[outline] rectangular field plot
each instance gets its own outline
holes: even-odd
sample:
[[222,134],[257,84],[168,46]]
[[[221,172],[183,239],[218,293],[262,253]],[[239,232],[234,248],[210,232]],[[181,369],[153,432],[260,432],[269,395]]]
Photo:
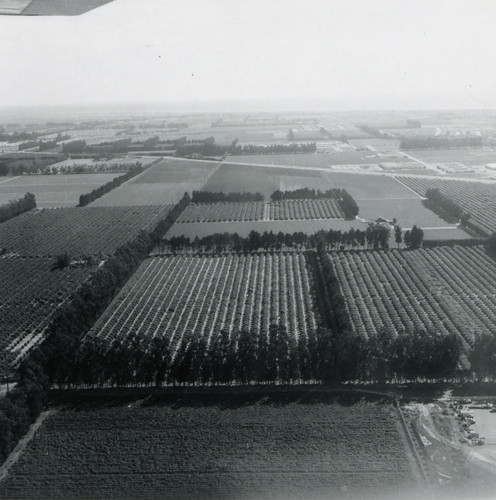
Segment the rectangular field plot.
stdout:
[[271,220],[228,222],[207,222],[175,223],[167,233],[165,238],[170,238],[176,236],[185,236],[193,239],[197,236],[200,238],[217,233],[236,233],[243,237],[247,237],[252,230],[262,233],[266,231],[276,233],[280,232],[287,233],[302,232],[308,235],[313,234],[322,229],[328,231],[332,229],[336,230],[347,231],[352,228],[364,231],[367,229],[367,224],[360,220],[330,219],[301,219],[299,220]]
[[309,280],[304,255],[300,253],[251,255],[235,254],[220,256],[186,256],[150,258],[144,262],[98,321],[89,336],[95,335],[109,342],[130,342],[135,338],[140,339],[146,345],[156,337],[167,339],[170,351],[175,353],[182,343],[198,337],[206,338],[207,346],[213,334],[218,334],[223,328],[234,333],[242,329],[266,335],[271,323],[285,324],[289,334],[297,338],[316,328],[316,319],[314,314]]
[[318,200],[285,200],[268,203],[259,202],[231,203],[193,204],[189,205],[180,216],[177,222],[181,223],[202,222],[228,222],[251,221],[268,221],[314,219],[325,219],[344,218],[344,214],[337,200],[329,199],[322,199]]
[[429,329],[439,332],[456,333],[466,345],[472,342],[475,334],[493,331],[496,320],[496,293],[494,285],[496,278],[496,261],[487,256],[483,247],[441,247],[427,250],[403,251],[391,250],[387,252],[373,251],[330,253],[353,326],[359,334],[366,336],[374,335],[383,327],[395,332],[412,332],[416,329]]
[[201,188],[218,169],[219,164],[214,162],[174,159],[166,159],[161,162],[149,168],[142,174],[137,176],[93,202],[90,206],[103,207],[141,205],[151,205],[176,204],[186,191],[190,192]]
[[30,192],[35,195],[37,206],[41,208],[46,207],[75,207],[79,202],[79,198],[81,194],[88,193],[123,174],[115,173],[111,174],[89,174],[29,175],[9,178],[0,177],[0,205],[6,203],[10,200],[21,198],[26,192]]
[[437,188],[461,207],[465,211],[471,215],[469,222],[477,228],[489,235],[496,230],[496,182],[478,182],[437,179],[413,177],[400,177],[401,182],[410,187],[422,196],[425,196],[427,189]]
[[347,498],[351,499],[398,498],[419,487],[416,467],[401,435],[398,412],[391,404],[368,402],[337,403],[328,396],[296,398],[218,396],[211,399],[187,396],[159,402],[147,407],[120,405],[108,408],[65,410],[57,412],[46,419],[0,486],[0,498],[95,498],[228,499]]
[[468,166],[479,165],[485,165],[489,163],[496,163],[496,150],[492,148],[476,148],[474,149],[459,149],[437,150],[416,150],[406,151],[409,155],[422,161],[429,163],[447,163],[460,162]]
[[1,278],[0,295],[0,372],[5,368],[10,366],[30,349],[43,340],[43,334],[55,311],[63,304],[82,282],[87,279],[95,267],[68,267],[62,270],[52,270],[53,260],[44,258],[20,258],[8,256],[0,259],[0,274]]
[[252,155],[229,156],[228,161],[235,163],[274,165],[309,167],[327,167],[331,165],[357,165],[378,164],[386,162],[411,162],[411,160],[400,153],[393,152],[389,154],[366,151],[346,151],[344,152],[304,154]]
[[219,168],[208,180],[202,189],[207,191],[240,192],[238,191],[261,192],[268,201],[272,193],[277,190],[289,190],[304,187],[319,189],[326,188],[328,183],[322,177],[322,172],[315,170],[306,170],[295,168],[279,168],[261,167],[253,165],[240,165],[222,164]]
[[74,208],[65,208],[34,210],[20,215],[0,224],[0,247],[10,252],[17,252],[23,255],[38,256],[53,256],[66,252],[72,257],[101,254],[112,254],[117,248],[133,238],[142,230],[152,229],[167,213],[171,206],[140,206],[138,207],[114,207],[96,208],[92,207]]

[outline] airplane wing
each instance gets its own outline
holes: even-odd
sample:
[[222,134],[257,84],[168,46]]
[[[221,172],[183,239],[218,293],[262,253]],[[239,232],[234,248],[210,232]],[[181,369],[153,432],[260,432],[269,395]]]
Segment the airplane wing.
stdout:
[[112,0],[0,0],[0,15],[46,16],[70,16],[79,15],[111,2]]

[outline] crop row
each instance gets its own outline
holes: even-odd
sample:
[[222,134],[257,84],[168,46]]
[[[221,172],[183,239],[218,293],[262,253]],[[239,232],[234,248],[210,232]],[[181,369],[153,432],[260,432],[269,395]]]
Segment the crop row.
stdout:
[[210,203],[206,204],[202,203],[198,204],[192,203],[187,207],[179,218],[177,222],[204,222],[227,221],[252,221],[263,220],[264,212],[264,202],[247,202],[233,203],[229,202],[227,203]]
[[1,277],[0,296],[0,372],[5,368],[13,364],[42,340],[44,331],[56,310],[67,300],[80,284],[86,280],[94,268],[90,267],[69,267],[62,270],[52,270],[53,260],[44,258],[20,258],[9,256],[0,259],[0,273]]
[[456,333],[466,345],[471,344],[476,334],[493,329],[496,321],[495,298],[496,262],[487,256],[481,247],[439,247],[434,249],[407,252],[394,250],[387,252],[364,252],[331,254],[353,327],[360,334],[366,336],[375,335],[382,327],[395,332],[411,332],[416,329],[425,329],[445,333]]
[[156,498],[158,491],[163,499],[205,498],[273,498],[275,493],[286,498],[342,498],[344,487],[349,498],[362,498],[373,493],[399,498],[405,490],[414,487],[416,482],[407,451],[398,431],[396,410],[391,405],[368,403],[345,404],[302,404],[265,398],[255,401],[230,399],[227,405],[201,404],[202,400],[181,397],[181,405],[166,404],[129,408],[125,406],[74,411],[59,411],[45,420],[41,432],[36,432],[0,486],[0,498]]
[[268,333],[270,324],[277,323],[286,325],[289,334],[297,338],[301,335],[308,337],[308,332],[316,327],[309,281],[304,256],[300,253],[251,255],[235,254],[220,256],[182,256],[147,259],[133,276],[95,325],[92,333],[110,342],[124,340],[128,342],[135,336],[146,343],[157,337],[167,339],[172,352],[176,351],[183,342],[199,336],[210,342],[213,334],[218,334],[223,328],[232,331],[244,330]]
[[429,178],[407,177],[401,177],[399,180],[422,196],[425,196],[428,189],[438,188],[441,193],[450,198],[466,212],[470,214],[470,223],[484,232],[489,234],[496,231],[496,183],[486,183]]
[[341,218],[345,216],[337,200],[331,199],[304,199],[300,200],[283,200],[269,203],[259,202],[227,203],[209,203],[190,204],[179,218],[177,222],[218,222],[290,220],[326,219]]
[[133,238],[142,230],[148,230],[154,227],[170,210],[170,206],[128,206],[126,207],[101,207],[64,208],[33,210],[12,219],[0,225],[0,247],[9,251],[31,256],[54,256],[66,252],[72,257],[100,254],[111,254],[119,247]]

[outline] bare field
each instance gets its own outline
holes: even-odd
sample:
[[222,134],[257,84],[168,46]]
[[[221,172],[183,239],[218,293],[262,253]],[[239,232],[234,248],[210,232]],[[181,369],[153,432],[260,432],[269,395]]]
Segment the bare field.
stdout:
[[219,164],[214,162],[173,159],[166,159],[148,169],[142,174],[137,176],[93,202],[90,206],[100,207],[115,206],[150,205],[174,204],[183,196],[186,191],[201,189],[204,184],[216,171]]
[[312,397],[213,397],[200,399],[186,396],[150,406],[141,406],[140,402],[107,408],[66,410],[57,412],[46,419],[6,478],[0,484],[0,498],[156,498],[159,491],[162,499],[215,499],[238,498],[242,499],[333,498],[376,498],[386,494],[394,497],[420,488],[414,464],[401,436],[397,411],[392,405],[385,403],[335,401],[325,395]]
[[399,162],[412,161],[400,153],[393,153],[389,154],[366,151],[347,151],[345,152],[340,152],[317,154],[295,154],[261,155],[252,155],[230,156],[227,161],[251,164],[268,164],[309,167],[326,167],[332,165],[378,164],[385,162]]
[[91,191],[121,175],[120,173],[113,173],[111,174],[76,174],[62,175],[29,175],[17,177],[0,177],[0,204],[6,203],[10,200],[17,199],[23,196],[27,191],[35,194],[37,206],[41,208],[64,207],[72,207],[78,204],[80,195]]

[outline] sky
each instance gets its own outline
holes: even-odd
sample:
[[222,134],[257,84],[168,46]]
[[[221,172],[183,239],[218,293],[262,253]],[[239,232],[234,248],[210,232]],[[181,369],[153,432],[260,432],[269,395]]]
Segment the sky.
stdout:
[[0,106],[63,105],[88,105],[161,102],[189,109],[211,103],[215,107],[251,107],[272,110],[309,110],[496,109],[496,2],[491,0],[140,0],[117,0],[100,8],[78,17],[36,17],[0,16]]

